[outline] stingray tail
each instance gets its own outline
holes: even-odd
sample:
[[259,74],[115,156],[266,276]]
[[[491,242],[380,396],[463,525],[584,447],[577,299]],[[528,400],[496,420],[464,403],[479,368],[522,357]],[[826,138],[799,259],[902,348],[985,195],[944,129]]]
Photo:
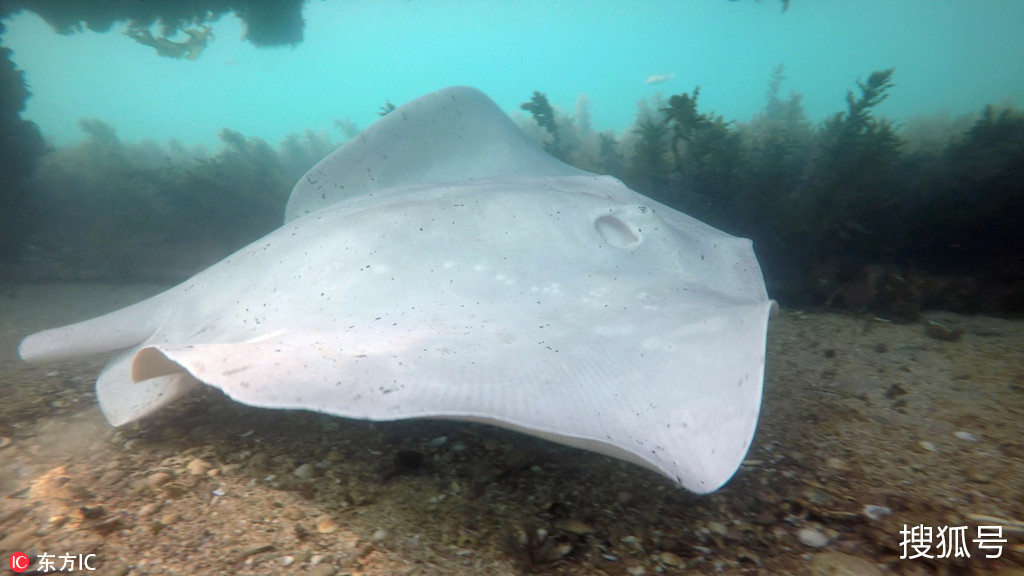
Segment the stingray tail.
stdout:
[[19,347],[19,355],[25,361],[38,363],[63,360],[76,357],[120,350],[141,344],[154,333],[162,321],[158,314],[163,293],[143,301],[96,318],[58,328],[50,329],[30,335],[22,341]]

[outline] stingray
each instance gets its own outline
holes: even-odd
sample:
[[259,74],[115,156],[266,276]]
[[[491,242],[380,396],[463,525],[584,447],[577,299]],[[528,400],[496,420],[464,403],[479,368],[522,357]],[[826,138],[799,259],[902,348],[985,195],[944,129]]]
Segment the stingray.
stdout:
[[396,109],[313,167],[295,186],[287,204],[284,225],[181,284],[141,302],[87,321],[33,334],[20,343],[21,358],[37,363],[117,351],[96,380],[98,403],[110,425],[121,426],[154,413],[201,385],[217,388],[236,401],[259,407],[308,410],[371,421],[428,418],[487,423],[621,459],[655,470],[694,493],[715,491],[736,472],[751,443],[760,410],[769,301],[750,240],[733,237],[627,188],[619,180],[576,169],[542,152],[487,96],[470,87],[453,87],[426,95]]

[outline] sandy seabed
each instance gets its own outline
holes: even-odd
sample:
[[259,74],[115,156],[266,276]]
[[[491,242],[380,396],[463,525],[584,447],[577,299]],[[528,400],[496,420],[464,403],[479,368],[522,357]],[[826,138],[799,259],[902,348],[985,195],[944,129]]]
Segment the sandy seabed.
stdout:
[[[303,412],[249,408],[206,389],[138,425],[110,429],[96,406],[93,384],[104,358],[36,366],[23,363],[15,355],[19,340],[34,331],[92,317],[162,290],[160,286],[64,285],[4,286],[0,302],[0,554],[52,555],[57,570],[71,554],[76,574],[85,574],[79,555],[104,576],[200,574],[429,575],[596,574],[637,576],[643,574],[1024,575],[1024,322],[931,312],[918,324],[894,324],[866,316],[782,310],[770,323],[763,409],[755,441],[744,465],[724,488],[709,496],[690,495],[656,474],[625,463],[488,426],[438,421],[373,424]],[[978,543],[980,525],[984,541],[997,529],[1006,543]],[[928,321],[940,323],[946,332],[927,331]],[[933,558],[902,558],[922,551]]]

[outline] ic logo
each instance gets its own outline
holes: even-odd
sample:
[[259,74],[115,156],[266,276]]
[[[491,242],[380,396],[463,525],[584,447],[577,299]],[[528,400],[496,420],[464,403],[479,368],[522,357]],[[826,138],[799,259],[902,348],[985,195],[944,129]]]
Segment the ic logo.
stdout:
[[12,571],[19,573],[26,571],[32,563],[28,555],[22,552],[14,552],[9,558],[9,565]]

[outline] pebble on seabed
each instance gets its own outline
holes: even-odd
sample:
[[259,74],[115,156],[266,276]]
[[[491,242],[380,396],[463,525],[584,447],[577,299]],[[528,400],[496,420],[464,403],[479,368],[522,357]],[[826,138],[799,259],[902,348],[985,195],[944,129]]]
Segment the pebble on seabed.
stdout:
[[153,515],[161,509],[162,505],[161,503],[150,503],[145,505],[140,508],[137,514],[138,518],[143,519]]
[[334,576],[337,572],[335,568],[332,565],[324,563],[325,564],[319,564],[310,568],[310,570],[306,573],[310,576]]
[[206,474],[208,470],[212,468],[210,464],[200,459],[196,458],[191,460],[186,466],[187,472],[191,475],[200,476]]
[[101,486],[111,486],[115,484],[125,477],[126,473],[122,470],[118,469],[112,469],[103,474],[98,481]]
[[574,519],[570,519],[555,523],[555,528],[577,535],[587,535],[595,533],[595,529],[588,525],[580,521]]
[[149,486],[155,488],[163,485],[169,482],[173,479],[172,475],[165,472],[155,472],[147,477],[146,482]]
[[314,476],[315,472],[314,466],[308,463],[306,463],[301,465],[293,471],[293,475],[301,479],[306,480],[310,479]]
[[802,543],[810,547],[819,548],[826,546],[829,541],[828,537],[816,530],[811,528],[803,528],[798,531],[797,536]]
[[882,576],[883,572],[871,562],[862,558],[838,552],[823,552],[815,555],[811,563],[811,573],[815,576]]
[[862,510],[863,514],[872,520],[878,520],[887,515],[892,514],[892,510],[887,507],[875,505],[865,505]]
[[681,557],[671,552],[663,551],[655,557],[656,560],[664,564],[678,568],[684,567],[686,565],[686,561]]
[[339,527],[337,523],[330,517],[325,515],[326,516],[321,516],[317,523],[316,529],[318,533],[327,534],[337,531]]

